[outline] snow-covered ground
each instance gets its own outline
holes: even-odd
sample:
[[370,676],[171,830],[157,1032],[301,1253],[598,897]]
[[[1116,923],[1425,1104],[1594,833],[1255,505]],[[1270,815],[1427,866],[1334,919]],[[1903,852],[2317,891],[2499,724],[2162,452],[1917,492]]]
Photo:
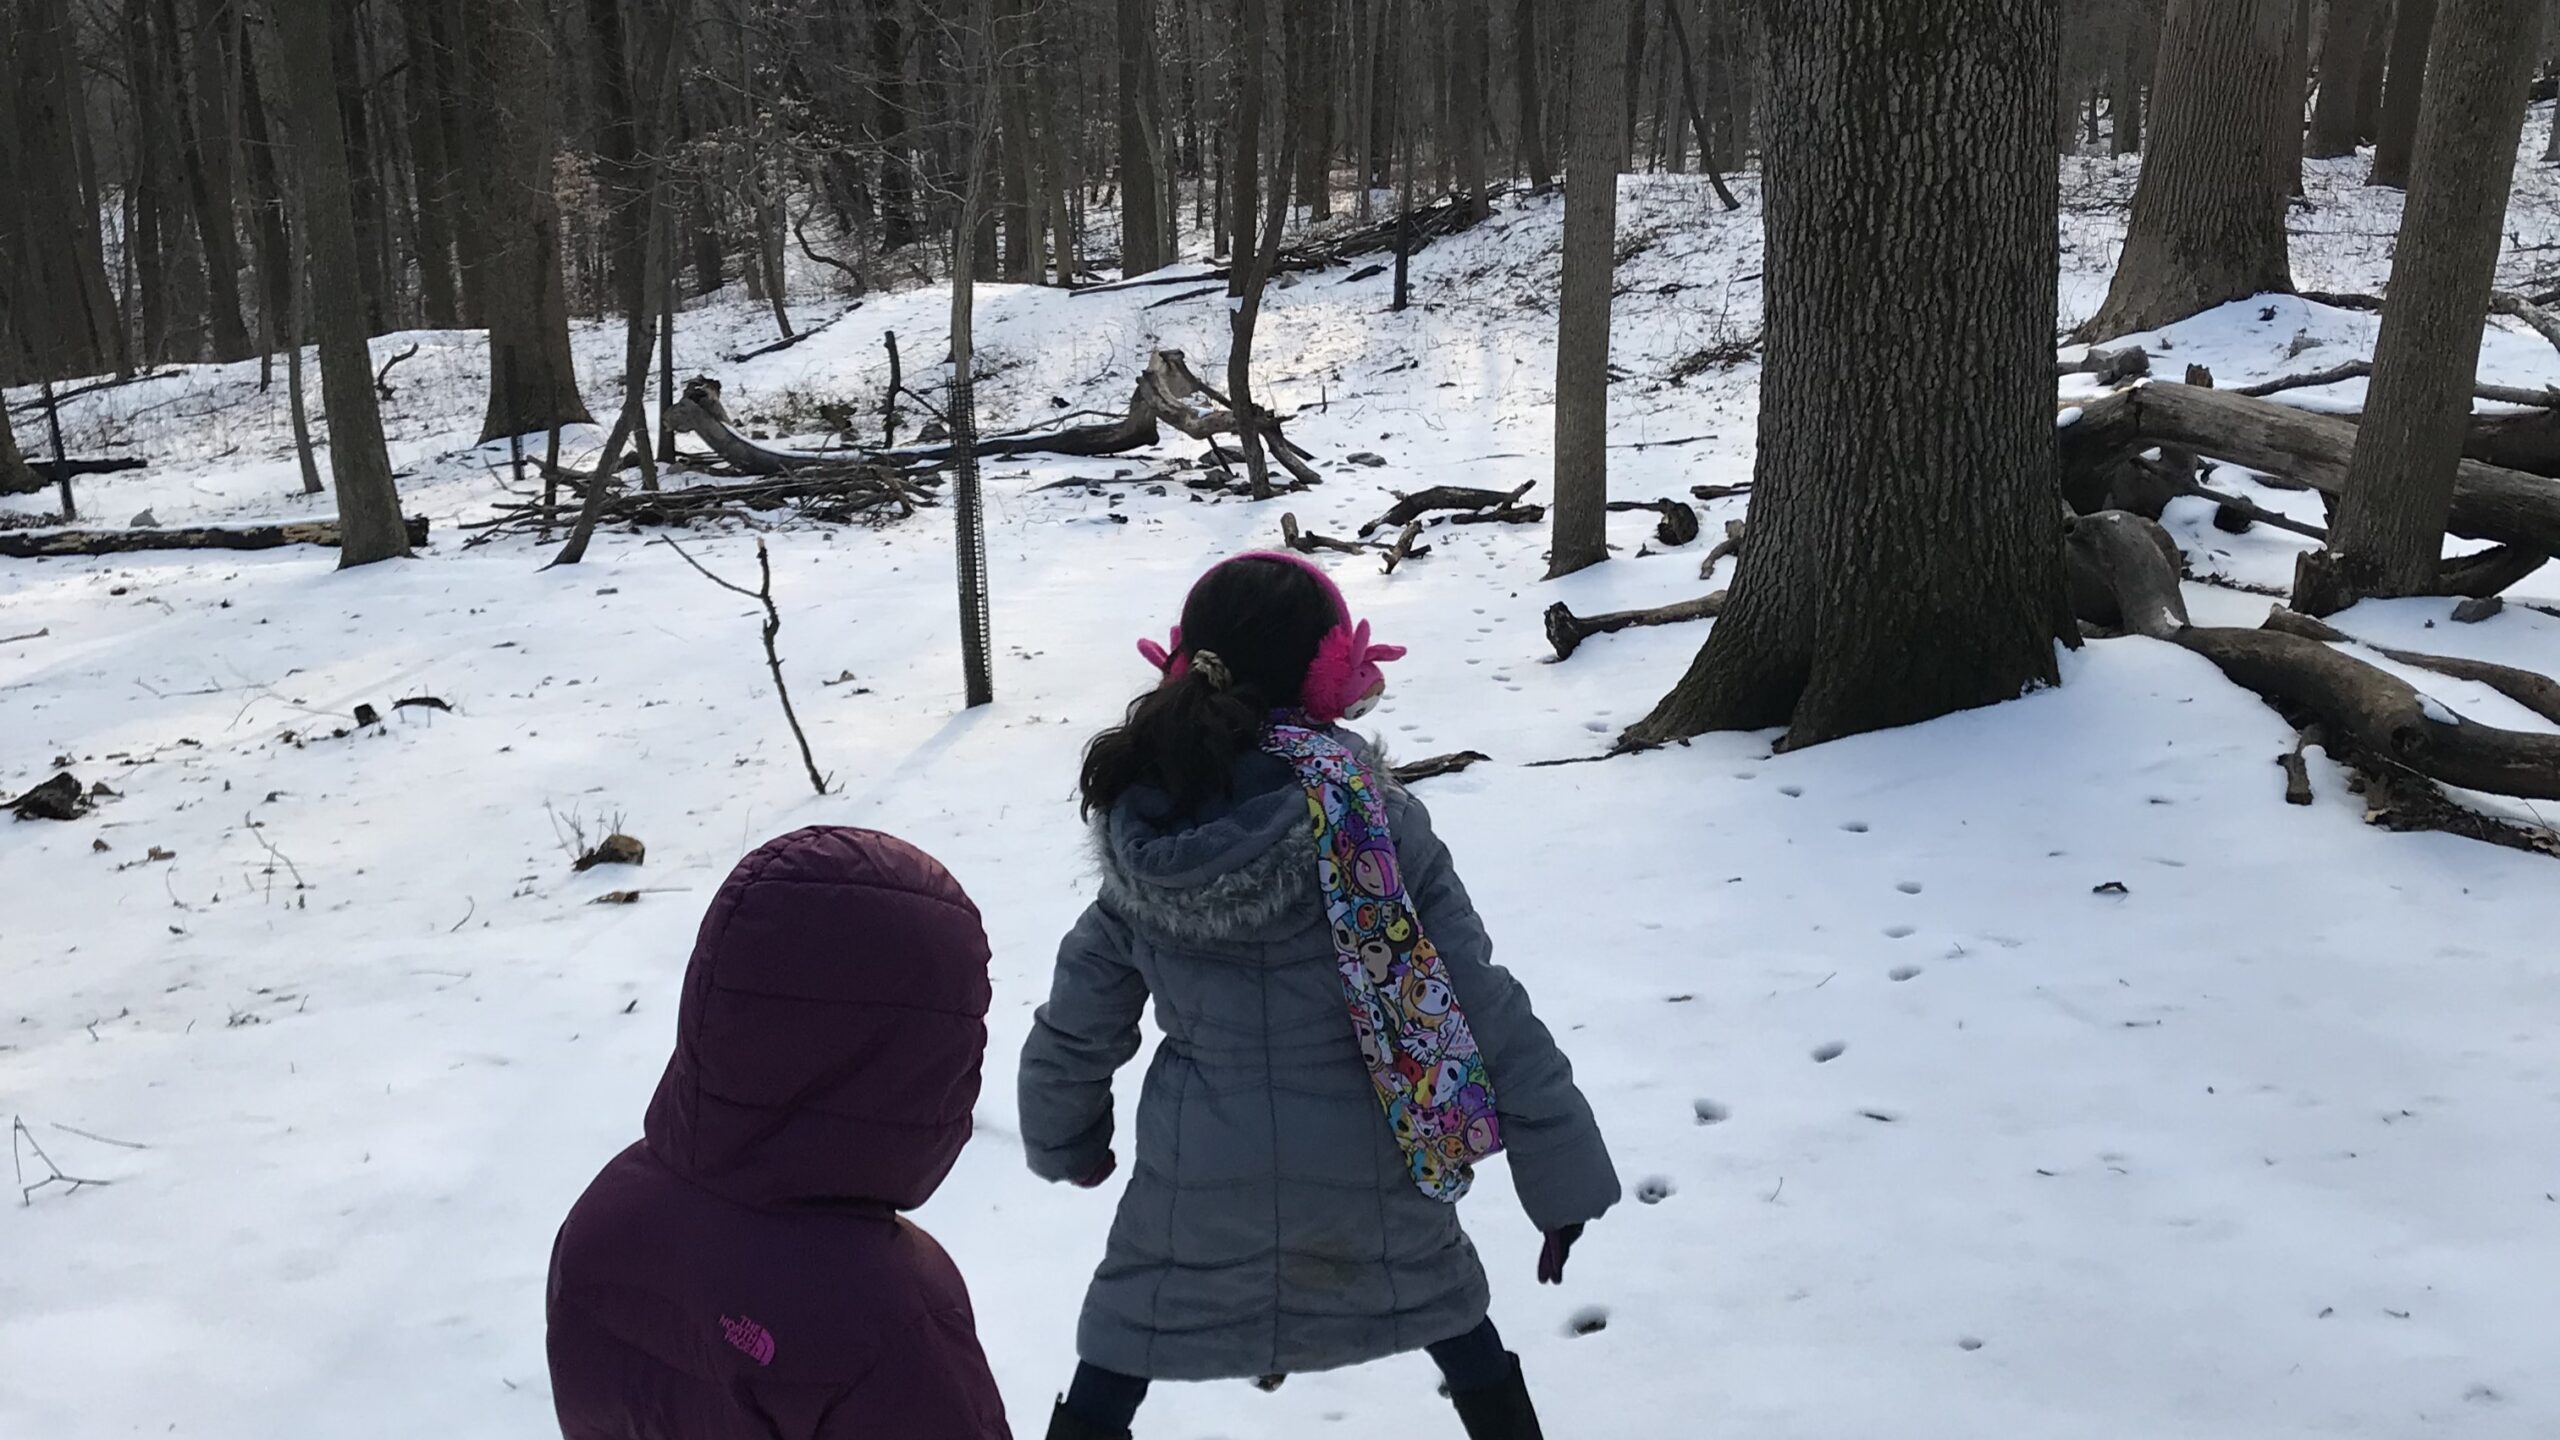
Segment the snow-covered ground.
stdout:
[[[548,1427],[540,1289],[552,1228],[598,1164],[632,1137],[665,1053],[693,923],[728,865],[762,838],[810,822],[881,826],[941,855],[987,910],[998,987],[979,1138],[922,1219],[963,1264],[1018,1430],[1035,1434],[1072,1363],[1073,1318],[1114,1198],[1037,1186],[1015,1148],[1012,1061],[1059,936],[1091,890],[1071,789],[1078,748],[1148,679],[1129,642],[1161,631],[1202,563],[1276,538],[1280,510],[1339,534],[1383,509],[1388,487],[1545,481],[1559,206],[1539,200],[1417,258],[1417,307],[1387,314],[1385,277],[1295,276],[1266,310],[1261,386],[1328,471],[1323,490],[1259,508],[1144,484],[1197,445],[1115,460],[1005,462],[990,477],[999,704],[961,711],[947,509],[887,530],[784,528],[770,534],[794,695],[835,794],[808,792],[743,601],[705,583],[650,534],[604,534],[584,566],[550,570],[529,541],[460,549],[456,527],[502,496],[503,446],[477,450],[479,337],[422,335],[388,416],[408,507],[437,526],[422,558],[340,575],[322,550],[6,563],[0,641],[0,793],[70,768],[121,793],[81,823],[0,825],[0,1103],[67,1173],[113,1183],[0,1206],[0,1436],[538,1436]],[[2548,1436],[2560,1428],[2550,1337],[2560,1333],[2560,894],[2547,861],[2444,837],[2381,834],[2324,764],[2311,809],[2280,803],[2282,722],[2191,655],[2133,638],[2069,656],[2064,686],[2007,706],[1781,757],[1750,735],[1595,766],[1529,766],[1598,752],[1678,675],[1704,628],[1629,631],[1551,665],[1538,617],[1557,598],[1587,612],[1694,596],[1701,544],[1661,554],[1640,512],[1613,518],[1618,562],[1550,586],[1535,530],[1456,526],[1391,577],[1364,559],[1332,562],[1358,608],[1413,652],[1372,726],[1405,758],[1473,747],[1497,762],[1424,786],[1495,935],[1574,1055],[1632,1189],[1555,1291],[1530,1284],[1536,1242],[1496,1164],[1466,1210],[1554,1434],[1979,1437]],[[1614,489],[1641,499],[1749,477],[1757,364],[1682,363],[1759,329],[1757,209],[1726,215],[1691,181],[1626,181]],[[86,484],[89,514],[186,522],[301,515],[281,398],[255,392],[253,365],[105,392],[69,407],[75,450],[125,445],[153,468]],[[1118,406],[1152,346],[1223,364],[1224,305],[1170,288],[1080,296],[990,286],[979,322],[991,424]],[[946,296],[878,297],[801,347],[733,365],[770,319],[740,303],[687,313],[680,362],[720,374],[743,422],[809,444],[819,401],[877,414],[887,329],[929,375]],[[1455,1433],[1417,1360],[1252,1389],[1167,1386],[1141,1420],[1150,1436]],[[2226,308],[2149,341],[2236,384],[2369,351],[2376,318],[2286,299]],[[2377,288],[2397,207],[2343,163],[2317,167],[2296,253],[2305,287]],[[2520,607],[2470,628],[2409,601],[2350,612],[2346,629],[2392,643],[2560,669],[2560,620]],[[2280,584],[2298,541],[2213,531],[2200,505],[2171,513],[2201,572]],[[2121,218],[2066,216],[2065,322],[2095,307]],[[2523,166],[2507,278],[2530,280],[2560,187]],[[643,869],[571,874],[562,834],[616,824],[649,844]],[[2501,330],[2483,377],[2551,384],[2560,353]],[[2453,709],[2520,728],[2543,723],[2478,686],[2416,676]],[[2196,584],[2199,617],[2253,624],[2265,599]],[[751,537],[687,536],[715,570],[751,574]],[[577,346],[600,413],[613,332],[586,326]],[[2130,189],[2130,167],[2075,162],[2073,195]],[[1128,471],[1115,494],[1040,487]],[[341,737],[360,702],[390,723]]]

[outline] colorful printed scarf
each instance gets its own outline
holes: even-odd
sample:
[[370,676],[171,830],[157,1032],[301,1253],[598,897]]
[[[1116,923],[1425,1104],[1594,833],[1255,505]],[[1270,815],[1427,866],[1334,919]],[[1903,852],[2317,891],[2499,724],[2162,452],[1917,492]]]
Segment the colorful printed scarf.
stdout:
[[1350,1017],[1382,1108],[1421,1191],[1451,1204],[1468,1192],[1472,1165],[1502,1150],[1493,1084],[1442,962],[1407,894],[1389,830],[1385,800],[1376,779],[1343,743],[1320,730],[1281,720],[1267,733],[1264,749],[1291,764],[1309,798],[1319,870]]

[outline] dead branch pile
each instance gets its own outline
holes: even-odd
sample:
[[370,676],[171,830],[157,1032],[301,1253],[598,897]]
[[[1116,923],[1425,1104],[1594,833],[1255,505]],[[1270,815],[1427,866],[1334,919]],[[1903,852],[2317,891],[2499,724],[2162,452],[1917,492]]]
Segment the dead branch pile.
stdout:
[[[729,484],[707,484],[648,491],[610,491],[604,498],[599,522],[643,526],[687,525],[748,512],[763,514],[789,510],[794,518],[829,524],[887,524],[933,503],[932,491],[943,477],[854,462],[806,466],[789,475],[758,478]],[[489,518],[464,523],[470,547],[507,535],[538,534],[567,522],[583,497],[584,477],[564,477],[565,504],[547,507],[538,496],[503,502]]]

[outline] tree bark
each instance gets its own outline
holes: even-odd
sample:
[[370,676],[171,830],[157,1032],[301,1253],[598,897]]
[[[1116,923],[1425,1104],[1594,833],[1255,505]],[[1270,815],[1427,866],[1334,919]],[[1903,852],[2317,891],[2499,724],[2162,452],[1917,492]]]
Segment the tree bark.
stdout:
[[542,0],[463,0],[473,107],[483,121],[478,183],[481,231],[479,288],[485,299],[489,345],[489,387],[481,440],[548,431],[558,425],[593,423],[578,385],[570,342],[554,171],[558,126],[552,83],[555,68]]
[[2413,174],[2347,487],[2331,528],[2331,560],[2308,556],[2297,582],[2297,610],[2326,614],[2358,597],[2421,594],[2434,585],[2470,414],[2472,390],[2530,81],[2538,59],[2543,0],[2445,0],[2443,42],[2434,49],[2434,75],[2420,115]]
[[88,112],[80,82],[83,72],[67,0],[21,0],[0,10],[0,132],[0,169],[7,171],[9,201],[0,205],[0,258],[10,262],[0,281],[7,293],[0,332],[13,332],[23,353],[0,354],[0,374],[11,374],[27,363],[43,374],[94,375],[125,364],[124,329],[103,261],[100,211],[82,178]]
[[1166,226],[1162,213],[1165,177],[1158,167],[1161,147],[1155,136],[1159,118],[1154,82],[1156,40],[1154,0],[1116,0],[1119,148],[1122,199],[1122,272],[1125,277],[1154,271],[1169,263],[1165,247]]
[[2369,185],[2406,188],[2425,88],[2437,0],[2399,0],[2392,32],[2390,61],[2385,82],[2374,163],[2368,178]]
[[1548,579],[1568,575],[1608,559],[1606,538],[1608,374],[1618,172],[1622,163],[1624,60],[1631,0],[1582,0],[1574,7],[1569,152],[1556,360],[1553,530]]
[[2153,0],[2137,0],[2122,7],[2118,22],[2121,28],[2109,82],[2112,108],[2111,153],[2120,156],[2142,152],[2145,88],[2151,84],[2160,43],[2159,12]]
[[1459,123],[1443,142],[1454,147],[1458,185],[1468,200],[1470,224],[1481,222],[1490,212],[1484,137],[1491,129],[1489,103],[1491,81],[1486,5],[1471,0],[1450,6],[1450,43],[1456,90],[1462,107]]
[[2292,291],[2285,219],[2288,195],[2299,167],[2294,150],[2274,142],[2282,126],[2269,121],[2293,92],[2287,45],[2292,32],[2290,0],[2169,0],[2164,22],[2147,157],[2133,203],[2128,233],[2106,301],[2080,334],[2096,340],[2151,330],[2233,300],[2270,291]]
[[1517,0],[1512,9],[1512,39],[1520,144],[1533,191],[1542,193],[1552,186],[1553,170],[1542,113],[1536,0]]
[[343,77],[337,76],[331,51],[331,0],[275,0],[274,13],[282,68],[287,77],[294,153],[301,182],[304,243],[316,305],[312,306],[329,430],[329,457],[344,538],[341,568],[407,555],[410,547],[385,446],[373,383],[363,279],[346,142],[340,128]]
[[174,118],[184,163],[187,194],[203,258],[208,346],[211,358],[222,363],[246,358],[251,352],[239,291],[240,256],[233,210],[234,190],[222,118],[229,68],[219,40],[220,14],[206,16],[204,6],[193,15],[209,33],[197,33],[182,52],[180,38],[189,28],[180,26],[175,0],[159,0],[161,28],[167,49],[165,58],[175,99]]
[[[357,271],[351,278],[360,282],[361,312],[368,336],[387,332],[395,299],[387,263],[388,221],[378,176],[358,32],[359,6],[337,2],[311,14],[325,26],[325,40],[337,86],[334,101],[338,109],[356,248]],[[334,436],[335,404],[330,405]]]
[[5,403],[0,403],[0,495],[15,495],[32,493],[42,488],[45,482],[26,464],[14,434]]
[[[2036,0],[1803,0],[1768,13],[1766,355],[1748,544],[1729,603],[1693,667],[1627,740],[1655,744],[1712,729],[1789,725],[1784,743],[1795,747],[2001,701],[2057,680],[2055,645],[2077,639],[2065,595],[2051,400],[2058,188],[2049,124],[2059,51],[2054,7]],[[1883,293],[1897,296],[1894,324],[1879,329],[1861,320]]]
[[448,147],[449,119],[459,103],[452,92],[462,79],[457,35],[448,23],[459,7],[445,0],[406,0],[409,61],[405,87],[409,103],[406,120],[417,171],[417,257],[420,297],[426,324],[432,328],[456,328],[462,323],[462,303],[456,280],[456,231],[461,228],[463,211],[454,155]]
[[2353,155],[2356,150],[2366,55],[2380,0],[2329,0],[2319,51],[2319,85],[2305,145],[2305,158],[2326,159]]

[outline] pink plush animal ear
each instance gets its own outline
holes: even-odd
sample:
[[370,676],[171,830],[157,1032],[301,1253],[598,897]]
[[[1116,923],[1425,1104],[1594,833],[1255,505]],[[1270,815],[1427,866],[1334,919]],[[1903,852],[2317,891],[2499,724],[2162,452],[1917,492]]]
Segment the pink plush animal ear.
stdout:
[[1137,642],[1137,650],[1147,662],[1167,678],[1176,678],[1189,668],[1181,652],[1182,629],[1178,624],[1171,631],[1168,643],[1161,645],[1151,639],[1143,638]]

